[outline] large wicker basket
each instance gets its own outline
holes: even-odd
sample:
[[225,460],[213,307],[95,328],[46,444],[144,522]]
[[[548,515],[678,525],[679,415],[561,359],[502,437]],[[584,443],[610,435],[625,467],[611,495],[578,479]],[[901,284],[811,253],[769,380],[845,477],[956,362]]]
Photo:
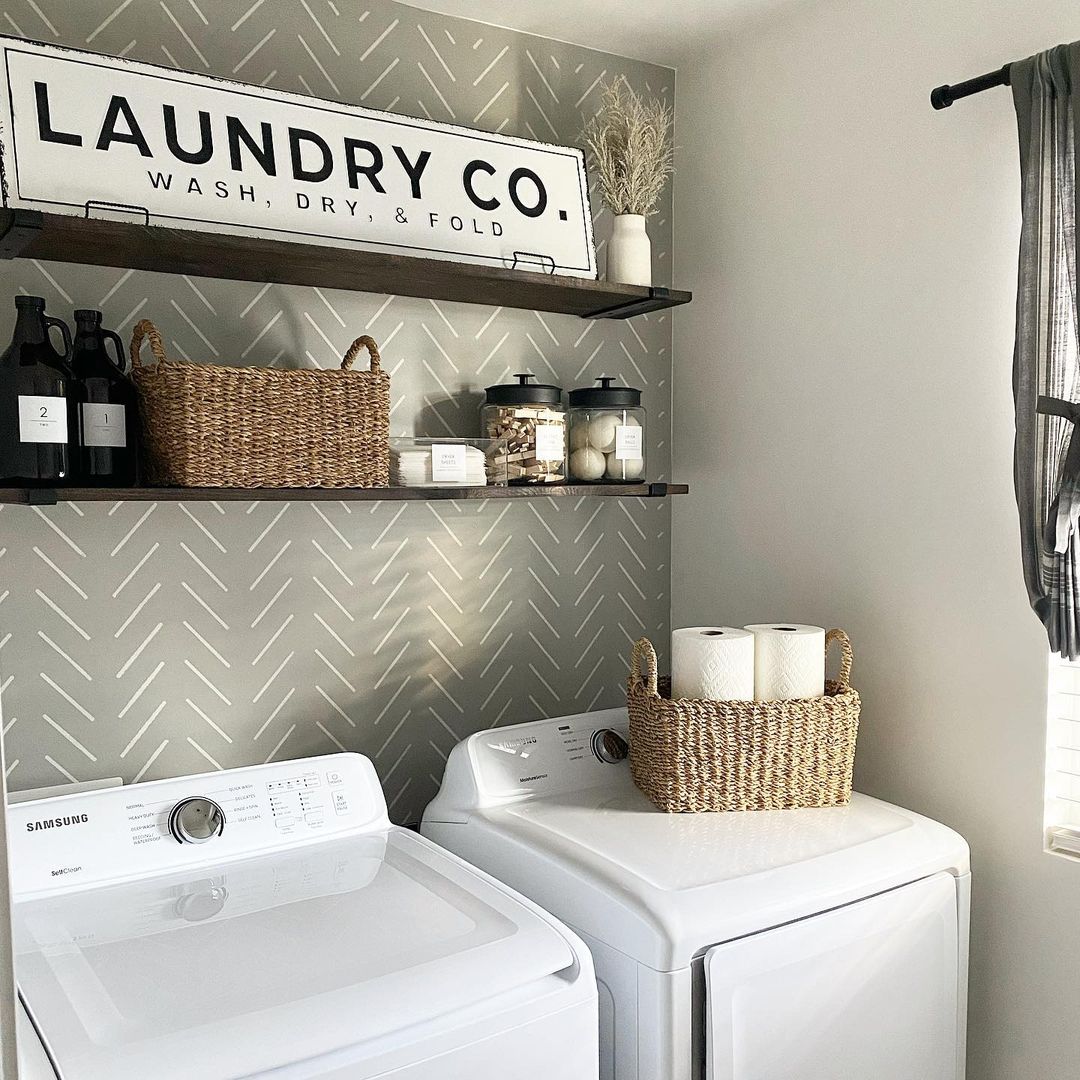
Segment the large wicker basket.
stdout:
[[828,680],[823,698],[762,702],[671,699],[661,695],[654,647],[644,637],[634,644],[628,692],[631,773],[637,786],[661,811],[684,812],[782,809],[845,805],[850,799],[860,704],[859,694],[849,685],[853,656],[850,641],[842,630],[829,630],[825,646],[838,641],[843,651],[838,681]]
[[[370,336],[356,338],[337,370],[292,370],[193,363],[167,359],[159,330],[147,319],[136,324],[131,343],[132,374],[140,399],[145,466],[149,483],[179,487],[306,488],[387,487],[389,480],[389,376],[381,370],[378,348]],[[362,347],[370,353],[370,371],[353,371],[350,367]],[[152,367],[141,363],[140,349],[145,338],[157,363]]]

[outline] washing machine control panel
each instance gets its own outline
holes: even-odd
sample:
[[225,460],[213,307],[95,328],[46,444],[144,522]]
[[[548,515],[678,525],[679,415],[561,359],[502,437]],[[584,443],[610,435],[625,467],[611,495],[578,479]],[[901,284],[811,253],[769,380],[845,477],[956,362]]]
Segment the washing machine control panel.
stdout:
[[628,721],[625,709],[613,709],[481,732],[471,737],[469,743],[478,786],[485,800],[497,802],[532,794],[549,794],[620,781],[623,773],[628,771]]
[[16,895],[48,891],[188,867],[202,859],[220,861],[351,832],[384,828],[388,824],[384,796],[370,760],[351,753],[124,786],[16,805],[8,810]]

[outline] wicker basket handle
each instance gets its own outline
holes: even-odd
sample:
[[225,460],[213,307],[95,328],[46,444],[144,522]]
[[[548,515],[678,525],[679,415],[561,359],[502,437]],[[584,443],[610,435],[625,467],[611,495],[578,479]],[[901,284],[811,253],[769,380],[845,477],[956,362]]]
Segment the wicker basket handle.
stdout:
[[842,653],[838,682],[843,691],[850,689],[850,680],[853,662],[853,652],[851,642],[846,632],[841,629],[830,629],[826,635],[825,643],[826,653],[833,642],[840,642]]
[[362,348],[366,348],[370,356],[370,372],[375,373],[380,373],[380,353],[376,343],[369,335],[362,335],[353,341],[343,359],[341,365],[341,370],[351,370],[354,361]]
[[143,319],[138,322],[134,328],[129,351],[133,369],[140,367],[140,351],[144,339],[149,340],[151,351],[156,361],[161,362],[167,360],[164,344],[160,334],[153,322],[147,319]]
[[[646,638],[641,638],[635,642],[632,653],[630,678],[641,682],[647,692],[654,695],[658,694],[658,671],[656,654],[652,643]],[[644,664],[644,674],[642,669]]]

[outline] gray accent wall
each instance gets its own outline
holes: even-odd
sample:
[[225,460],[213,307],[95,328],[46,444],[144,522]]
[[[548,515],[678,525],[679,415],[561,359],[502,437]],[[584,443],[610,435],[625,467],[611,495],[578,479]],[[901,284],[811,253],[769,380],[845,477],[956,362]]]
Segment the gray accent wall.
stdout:
[[[119,774],[130,782],[346,749],[373,757],[396,821],[417,821],[455,741],[477,728],[615,705],[622,699],[630,644],[644,632],[663,647],[669,624],[670,507],[666,500],[584,498],[472,503],[122,503],[0,508],[0,674],[10,785],[15,789]],[[672,97],[674,71],[381,0],[362,4],[325,0],[41,0],[4,11],[7,33],[545,141],[574,143],[604,80],[625,73],[635,87]],[[137,318],[153,317],[175,357],[237,364],[332,367],[355,335],[370,333],[380,343],[392,381],[392,434],[473,434],[483,387],[523,370],[571,389],[606,373],[645,391],[651,479],[669,479],[671,320],[665,312],[625,322],[591,322],[542,313],[18,260],[4,267],[1,297],[23,292],[45,295],[52,315],[98,306],[125,340]],[[657,283],[671,283],[671,197],[651,225]],[[600,267],[611,218],[594,200]],[[0,333],[6,337],[14,320],[6,299]]]

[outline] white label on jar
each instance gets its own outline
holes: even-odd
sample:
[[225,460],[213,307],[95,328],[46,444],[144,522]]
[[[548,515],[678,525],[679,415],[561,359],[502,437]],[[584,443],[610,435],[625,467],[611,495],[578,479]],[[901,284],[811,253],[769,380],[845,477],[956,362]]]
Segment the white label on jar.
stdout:
[[632,425],[619,425],[616,429],[615,452],[615,459],[619,461],[630,460],[637,460],[643,457],[642,449],[643,445],[643,431],[640,426]]
[[112,404],[85,403],[81,405],[82,412],[82,437],[83,445],[89,447],[113,447],[122,448],[127,446],[126,429],[126,409],[124,405]]
[[432,482],[437,483],[463,483],[467,480],[466,457],[466,446],[462,444],[432,444],[431,450]]
[[20,395],[18,399],[18,405],[20,429],[20,441],[25,443],[66,444],[68,440],[67,404],[65,398],[54,396]]
[[564,457],[564,426],[560,424],[537,424],[535,428],[536,456],[539,460],[550,461],[562,461]]

